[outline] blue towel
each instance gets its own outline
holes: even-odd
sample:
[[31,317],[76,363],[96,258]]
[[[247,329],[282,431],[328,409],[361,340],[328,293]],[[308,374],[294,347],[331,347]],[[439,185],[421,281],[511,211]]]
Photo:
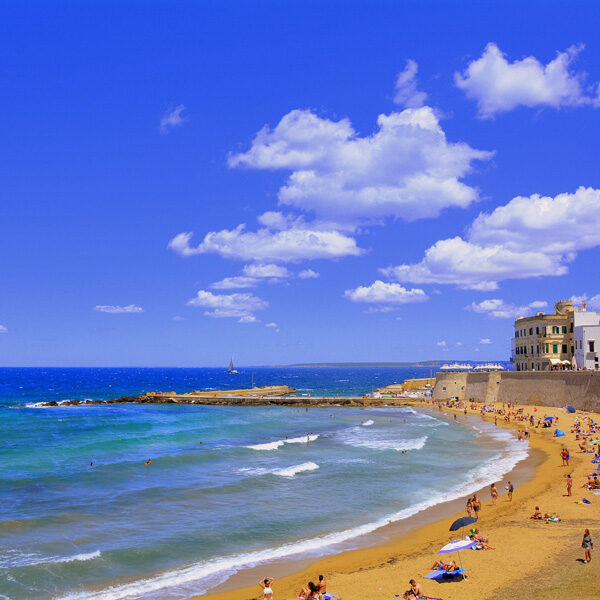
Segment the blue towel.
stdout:
[[461,568],[455,571],[448,572],[443,569],[437,569],[424,576],[428,579],[437,580],[447,578],[452,578],[457,576],[462,575],[466,572],[465,569]]

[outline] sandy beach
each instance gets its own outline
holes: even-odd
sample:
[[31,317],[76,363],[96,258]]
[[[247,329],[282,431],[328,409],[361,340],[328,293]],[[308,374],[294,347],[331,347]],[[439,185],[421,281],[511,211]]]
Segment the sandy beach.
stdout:
[[[556,599],[576,593],[579,598],[591,599],[600,598],[595,572],[595,556],[589,566],[582,562],[581,539],[585,528],[589,528],[593,536],[600,535],[600,520],[596,506],[600,498],[581,486],[595,467],[591,462],[593,455],[580,451],[578,442],[570,431],[575,419],[589,414],[598,421],[598,415],[579,411],[574,415],[557,408],[524,406],[524,415],[534,414],[535,418],[551,415],[559,417],[559,427],[566,432],[566,437],[553,438],[554,428],[529,428],[532,453],[534,472],[522,473],[518,478],[528,480],[521,484],[513,477],[516,488],[513,501],[509,501],[505,492],[506,480],[497,483],[500,497],[496,506],[492,505],[488,488],[480,496],[483,504],[478,524],[481,534],[488,537],[495,550],[461,552],[461,558],[468,575],[466,580],[440,584],[424,578],[436,559],[449,557],[436,552],[451,540],[465,538],[468,528],[452,535],[448,529],[453,520],[466,514],[459,501],[448,503],[452,508],[439,509],[438,520],[409,531],[399,532],[388,541],[377,546],[342,553],[314,561],[309,565],[299,562],[295,573],[278,578],[273,587],[277,600],[294,600],[302,586],[322,573],[327,578],[328,592],[336,594],[344,600],[370,600],[392,598],[409,588],[408,581],[413,578],[422,585],[425,595],[446,600],[523,598]],[[193,598],[197,600],[246,600],[263,598],[258,584]],[[536,505],[544,513],[558,513],[561,520],[557,523],[530,520]],[[498,426],[524,430],[527,424],[516,420],[507,425],[499,415]],[[256,580],[265,575],[276,575],[268,566],[252,570]],[[562,466],[560,451],[565,446],[571,455],[569,467]],[[570,473],[573,478],[572,498],[566,495],[566,476]],[[465,411],[443,407],[444,411],[456,413],[459,420]],[[480,405],[473,409],[468,405],[467,413],[480,415]],[[489,413],[480,418],[494,422],[494,414]],[[584,497],[592,501],[591,505],[577,504]]]

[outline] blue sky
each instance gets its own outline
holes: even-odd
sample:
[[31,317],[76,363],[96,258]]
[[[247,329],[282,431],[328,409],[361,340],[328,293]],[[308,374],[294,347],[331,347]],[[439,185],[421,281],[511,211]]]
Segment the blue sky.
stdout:
[[0,365],[74,365],[206,366],[226,364],[231,354],[247,365],[329,361],[397,361],[435,359],[507,359],[514,316],[574,295],[600,305],[600,171],[597,160],[600,129],[598,12],[593,2],[286,2],[4,2],[0,41],[3,59],[2,129]]

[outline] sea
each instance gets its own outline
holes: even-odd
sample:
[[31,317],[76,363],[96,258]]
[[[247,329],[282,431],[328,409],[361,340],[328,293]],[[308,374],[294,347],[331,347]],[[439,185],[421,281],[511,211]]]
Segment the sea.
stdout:
[[379,386],[430,375],[430,367],[287,367],[240,369],[238,375],[228,375],[224,369],[192,368],[0,368],[0,600],[181,600],[207,592],[244,570],[283,561],[315,558],[352,547],[388,524],[412,519],[423,510],[498,481],[528,455],[527,445],[517,442],[512,434],[484,422],[459,422],[429,409],[336,407],[312,408],[121,404],[39,407],[42,401],[105,399],[157,390],[178,392],[287,384],[310,396],[362,395]]

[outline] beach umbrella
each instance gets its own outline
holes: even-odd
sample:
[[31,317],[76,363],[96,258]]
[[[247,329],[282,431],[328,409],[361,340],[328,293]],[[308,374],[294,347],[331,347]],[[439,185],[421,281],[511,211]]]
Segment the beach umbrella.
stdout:
[[545,417],[544,421],[551,421],[555,418],[551,416],[546,416],[548,417]]
[[463,550],[473,548],[478,545],[478,541],[466,540],[458,540],[450,542],[441,548],[441,550],[437,552],[440,554],[458,552],[459,564],[462,569],[462,559],[460,554],[460,550]]
[[477,522],[477,518],[467,516],[466,517],[462,517],[454,521],[450,527],[449,531],[455,531],[464,527],[472,524]]
[[557,437],[561,437],[565,436],[565,432],[559,429],[555,429],[554,436]]
[[470,540],[458,540],[450,542],[441,548],[438,554],[457,552],[461,550],[465,550],[477,546],[478,542]]
[[567,411],[570,413],[575,413],[576,411],[576,410],[573,406],[569,405],[568,407],[567,405]]

